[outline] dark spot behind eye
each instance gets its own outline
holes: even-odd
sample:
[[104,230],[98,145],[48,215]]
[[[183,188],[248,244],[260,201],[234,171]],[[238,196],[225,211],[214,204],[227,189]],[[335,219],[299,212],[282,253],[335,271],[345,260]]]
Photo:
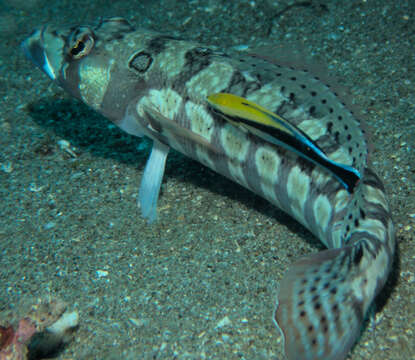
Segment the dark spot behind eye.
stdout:
[[143,73],[147,71],[151,65],[153,61],[153,59],[151,55],[145,52],[139,52],[132,57],[128,64],[129,67],[135,70],[140,73]]

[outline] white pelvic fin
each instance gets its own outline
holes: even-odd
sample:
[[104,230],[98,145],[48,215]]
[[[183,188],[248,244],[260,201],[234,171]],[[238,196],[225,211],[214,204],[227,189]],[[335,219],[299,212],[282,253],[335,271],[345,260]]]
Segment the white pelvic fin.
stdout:
[[140,208],[141,206],[142,215],[150,224],[157,219],[157,202],[164,173],[167,156],[170,148],[166,145],[154,140],[152,150],[149,159],[147,160],[139,191],[139,195],[138,199]]
[[130,106],[128,106],[123,118],[121,120],[117,125],[124,131],[130,134],[138,137],[142,137],[144,135],[142,126],[137,119],[136,111],[134,107]]

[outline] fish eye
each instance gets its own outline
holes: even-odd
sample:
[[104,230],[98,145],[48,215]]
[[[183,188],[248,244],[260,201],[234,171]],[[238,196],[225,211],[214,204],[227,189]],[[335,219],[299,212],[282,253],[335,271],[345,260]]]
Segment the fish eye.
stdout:
[[89,28],[81,28],[76,30],[73,35],[71,41],[71,45],[69,50],[69,54],[73,59],[77,60],[88,55],[91,51],[93,47],[95,41],[92,32]]

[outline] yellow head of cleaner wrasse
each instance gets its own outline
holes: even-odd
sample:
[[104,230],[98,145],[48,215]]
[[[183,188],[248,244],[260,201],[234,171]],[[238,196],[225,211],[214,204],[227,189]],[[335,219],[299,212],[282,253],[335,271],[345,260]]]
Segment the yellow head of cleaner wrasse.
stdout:
[[343,164],[338,163],[328,158],[322,149],[300,129],[282,117],[272,112],[257,104],[242,97],[226,93],[218,93],[207,96],[208,103],[226,119],[245,127],[250,132],[275,145],[281,146],[312,162],[317,165],[321,166],[327,170],[336,177],[350,194],[359,181],[361,177],[360,173],[353,167]]

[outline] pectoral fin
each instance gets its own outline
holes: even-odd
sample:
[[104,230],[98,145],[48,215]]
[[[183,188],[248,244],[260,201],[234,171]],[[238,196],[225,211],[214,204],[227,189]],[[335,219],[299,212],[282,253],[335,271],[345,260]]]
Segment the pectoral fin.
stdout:
[[144,111],[149,115],[148,118],[151,128],[151,130],[156,131],[164,135],[169,132],[175,135],[188,140],[201,146],[213,152],[217,152],[218,150],[202,136],[182,126],[176,122],[166,117],[159,112],[148,106],[143,106]]

